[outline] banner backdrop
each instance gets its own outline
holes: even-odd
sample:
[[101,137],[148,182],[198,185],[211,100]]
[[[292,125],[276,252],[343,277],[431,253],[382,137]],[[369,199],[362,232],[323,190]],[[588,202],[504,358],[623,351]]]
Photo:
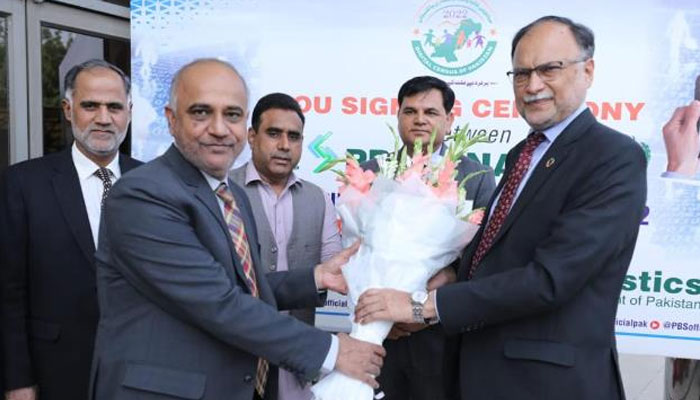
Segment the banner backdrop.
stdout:
[[[622,291],[616,325],[620,351],[700,359],[700,186],[698,181],[661,178],[667,160],[660,129],[676,107],[691,101],[695,79],[700,72],[700,3],[696,0],[650,0],[565,2],[550,0],[534,0],[526,3],[500,0],[395,0],[389,1],[323,0],[132,0],[133,156],[147,161],[161,154],[172,143],[163,113],[173,72],[196,57],[217,57],[233,63],[246,79],[251,91],[250,108],[262,96],[271,92],[283,91],[297,98],[307,116],[304,152],[297,173],[334,194],[337,186],[331,173],[316,173],[328,160],[349,152],[363,161],[392,148],[393,141],[386,124],[395,126],[398,104],[395,97],[402,82],[416,75],[435,75],[447,81],[457,94],[455,125],[468,125],[471,134],[485,133],[490,141],[474,146],[469,156],[492,167],[500,180],[507,151],[526,136],[528,128],[515,109],[511,85],[505,73],[510,67],[510,42],[517,29],[543,15],[565,15],[592,28],[596,36],[595,81],[586,101],[598,120],[633,137],[647,153],[649,194],[636,252]],[[334,295],[319,313],[318,324],[327,329],[348,329],[346,300]],[[236,165],[250,158],[246,149]]]

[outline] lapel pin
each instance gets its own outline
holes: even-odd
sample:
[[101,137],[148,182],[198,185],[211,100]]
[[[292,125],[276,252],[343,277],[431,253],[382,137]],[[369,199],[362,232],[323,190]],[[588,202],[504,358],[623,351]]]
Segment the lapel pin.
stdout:
[[549,158],[546,162],[545,167],[548,168],[552,167],[552,164],[553,166],[555,162],[555,158],[551,157],[553,158]]

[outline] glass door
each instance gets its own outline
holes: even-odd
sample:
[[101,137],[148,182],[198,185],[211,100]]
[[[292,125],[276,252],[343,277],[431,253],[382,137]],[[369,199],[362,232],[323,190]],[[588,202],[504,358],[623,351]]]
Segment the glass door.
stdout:
[[[130,76],[130,51],[128,14],[126,19],[118,16],[101,14],[62,4],[45,2],[39,3],[27,2],[27,35],[29,88],[29,120],[38,122],[30,125],[30,135],[29,150],[32,158],[64,149],[72,143],[72,131],[62,115],[61,104],[63,93],[63,77],[71,67],[86,60],[96,58],[103,59],[120,67],[126,74]],[[130,147],[130,132],[122,147],[122,151],[129,153]]]
[[0,4],[0,173],[9,165],[28,157],[26,71],[26,62],[25,9],[23,0],[2,0]]

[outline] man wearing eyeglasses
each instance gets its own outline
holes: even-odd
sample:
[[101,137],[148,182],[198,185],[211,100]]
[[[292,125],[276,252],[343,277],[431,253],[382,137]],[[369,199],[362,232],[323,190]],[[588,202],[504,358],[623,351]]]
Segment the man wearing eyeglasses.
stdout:
[[[613,325],[621,286],[633,253],[646,197],[646,161],[642,150],[632,139],[597,122],[584,103],[594,75],[594,37],[591,29],[562,17],[548,16],[537,20],[521,29],[512,40],[512,70],[508,74],[512,79],[517,109],[531,128],[527,137],[509,152],[504,175],[487,210],[488,220],[464,253],[456,282],[431,291],[422,307],[423,319],[437,318],[448,333],[461,335],[460,370],[462,399],[624,399],[624,393],[618,367]],[[384,319],[405,322],[412,320],[413,312],[409,294],[390,290],[368,290],[359,300],[355,318],[365,322]]]

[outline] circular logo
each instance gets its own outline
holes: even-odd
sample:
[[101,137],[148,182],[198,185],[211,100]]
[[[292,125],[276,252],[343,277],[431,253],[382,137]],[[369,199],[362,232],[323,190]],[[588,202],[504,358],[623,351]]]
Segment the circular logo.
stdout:
[[416,25],[413,30],[412,48],[420,62],[435,73],[448,76],[456,76],[465,75],[475,71],[487,62],[493,54],[497,44],[496,37],[497,33],[489,7],[483,0],[434,0],[426,2],[417,13]]
[[660,326],[660,322],[656,320],[652,320],[649,325],[652,330],[655,330],[659,328]]

